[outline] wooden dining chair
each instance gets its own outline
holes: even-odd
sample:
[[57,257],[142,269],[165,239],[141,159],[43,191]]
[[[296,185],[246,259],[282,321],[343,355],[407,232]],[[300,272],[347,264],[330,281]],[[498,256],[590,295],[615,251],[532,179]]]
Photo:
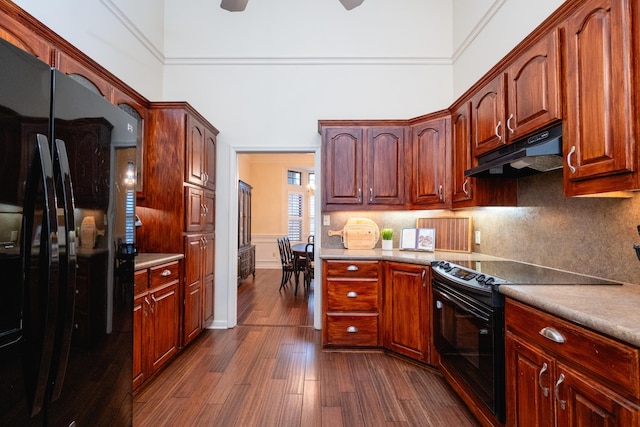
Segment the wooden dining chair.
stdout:
[[279,250],[282,268],[281,284],[280,285],[279,290],[286,286],[286,284],[290,282],[292,276],[295,271],[292,253],[290,249],[288,250],[284,238],[277,238],[277,242]]
[[304,275],[304,288],[307,293],[310,289],[310,284],[313,279],[314,275],[314,243],[307,243],[305,250],[306,259]]

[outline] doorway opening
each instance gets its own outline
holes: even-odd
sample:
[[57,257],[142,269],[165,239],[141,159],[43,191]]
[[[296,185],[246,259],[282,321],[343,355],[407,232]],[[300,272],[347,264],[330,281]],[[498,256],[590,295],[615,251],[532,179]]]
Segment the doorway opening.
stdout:
[[[237,178],[251,187],[250,208],[250,244],[255,252],[255,268],[258,278],[270,277],[270,280],[254,280],[251,275],[239,283],[237,304],[238,322],[248,322],[252,323],[256,320],[242,319],[247,307],[240,306],[252,300],[240,296],[243,283],[254,281],[246,286],[268,286],[270,291],[277,296],[280,283],[280,272],[282,268],[277,242],[278,237],[289,237],[291,243],[306,242],[315,233],[317,212],[319,206],[315,183],[316,177],[316,152],[237,152]],[[305,298],[304,292],[298,292],[297,296],[293,296],[293,286],[282,290],[283,298],[300,299]],[[239,203],[236,207],[238,217],[238,233],[244,227],[240,212],[246,210],[246,206],[241,207]],[[309,312],[313,319],[317,314],[314,309],[316,301],[310,301]]]

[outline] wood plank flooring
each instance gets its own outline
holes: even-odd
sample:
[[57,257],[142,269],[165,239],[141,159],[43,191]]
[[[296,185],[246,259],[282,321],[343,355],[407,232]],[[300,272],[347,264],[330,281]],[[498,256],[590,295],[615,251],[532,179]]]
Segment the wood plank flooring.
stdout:
[[433,370],[378,351],[360,352],[322,351],[321,332],[313,329],[313,289],[307,294],[301,290],[294,297],[292,284],[279,293],[280,270],[257,270],[255,281],[250,278],[238,288],[238,326],[228,330],[206,330],[149,384],[134,396],[134,426],[329,426],[333,427],[370,426],[475,426],[479,425],[439,374]]

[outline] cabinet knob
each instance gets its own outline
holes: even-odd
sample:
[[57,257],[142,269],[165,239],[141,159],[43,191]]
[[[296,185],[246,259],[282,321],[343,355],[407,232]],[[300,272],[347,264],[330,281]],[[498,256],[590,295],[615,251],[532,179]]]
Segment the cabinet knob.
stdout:
[[347,297],[350,298],[357,298],[358,296],[357,292],[353,291],[351,291],[347,293]]
[[348,333],[357,333],[358,331],[357,327],[353,326],[348,326],[350,327],[346,327],[348,328],[346,329]]
[[166,277],[172,275],[171,270],[167,269],[166,269],[162,271],[161,276]]
[[358,267],[355,265],[350,265],[347,267],[347,271],[358,271]]

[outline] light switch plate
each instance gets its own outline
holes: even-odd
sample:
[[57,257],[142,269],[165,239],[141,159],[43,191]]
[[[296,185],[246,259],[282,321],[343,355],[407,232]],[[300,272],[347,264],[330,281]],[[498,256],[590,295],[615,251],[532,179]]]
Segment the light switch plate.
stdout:
[[329,226],[330,224],[330,215],[323,215],[323,225],[325,226]]
[[476,245],[480,245],[481,239],[481,232],[478,230],[476,230],[475,233],[475,238],[474,240]]

